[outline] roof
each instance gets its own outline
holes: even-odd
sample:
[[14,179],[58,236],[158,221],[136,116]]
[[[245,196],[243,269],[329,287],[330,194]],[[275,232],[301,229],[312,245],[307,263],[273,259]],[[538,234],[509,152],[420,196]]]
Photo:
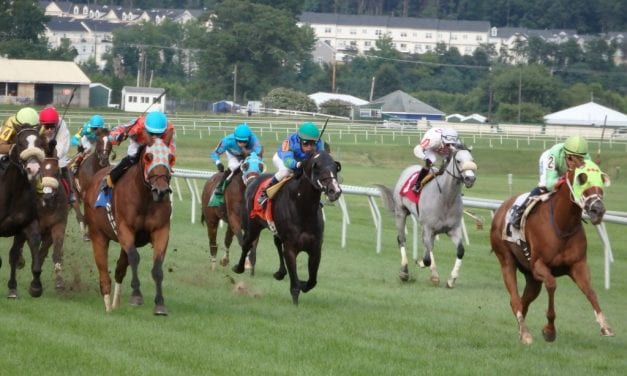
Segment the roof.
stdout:
[[370,103],[383,103],[382,112],[387,113],[407,113],[414,114],[437,115],[444,116],[443,112],[419,100],[400,90],[398,90],[374,100]]
[[545,123],[559,125],[585,125],[622,127],[627,126],[627,115],[591,101],[587,103],[566,109],[553,113],[544,116]]
[[165,90],[164,88],[142,87],[138,87],[124,86],[122,89],[123,92],[128,93],[132,93],[151,94],[162,94]]
[[367,104],[368,101],[346,94],[341,94],[321,92],[316,93],[308,95],[316,104],[318,106],[327,101],[332,100],[339,100],[350,103],[354,105],[360,105]]
[[76,63],[69,61],[34,60],[6,59],[0,58],[0,82],[35,83],[70,84],[88,85],[91,81],[80,68]]

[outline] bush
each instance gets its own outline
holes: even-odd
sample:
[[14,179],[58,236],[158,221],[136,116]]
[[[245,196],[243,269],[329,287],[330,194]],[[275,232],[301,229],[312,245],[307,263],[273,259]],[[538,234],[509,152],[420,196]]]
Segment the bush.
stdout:
[[333,115],[337,116],[350,117],[351,112],[352,104],[348,102],[336,99],[332,99],[321,103],[320,108],[320,112],[326,114]]
[[282,109],[309,112],[317,112],[317,107],[314,101],[302,92],[287,88],[277,88],[270,91],[262,100],[265,107],[270,108]]

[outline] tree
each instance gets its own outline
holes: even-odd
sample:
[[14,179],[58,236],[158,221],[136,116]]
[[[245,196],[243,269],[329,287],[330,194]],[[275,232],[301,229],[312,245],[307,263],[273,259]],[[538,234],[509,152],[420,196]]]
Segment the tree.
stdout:
[[32,0],[15,0],[13,1],[0,1],[0,55],[6,55],[10,58],[39,58],[45,56],[47,52],[47,48],[46,41],[43,35],[45,29],[44,25],[48,19],[37,5],[37,2]]

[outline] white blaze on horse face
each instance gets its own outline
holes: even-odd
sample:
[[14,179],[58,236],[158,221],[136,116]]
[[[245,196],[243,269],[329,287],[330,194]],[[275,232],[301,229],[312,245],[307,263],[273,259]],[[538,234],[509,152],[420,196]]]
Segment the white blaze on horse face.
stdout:
[[38,136],[34,135],[30,135],[26,138],[27,144],[27,149],[34,148],[36,148],[36,142],[38,138]]

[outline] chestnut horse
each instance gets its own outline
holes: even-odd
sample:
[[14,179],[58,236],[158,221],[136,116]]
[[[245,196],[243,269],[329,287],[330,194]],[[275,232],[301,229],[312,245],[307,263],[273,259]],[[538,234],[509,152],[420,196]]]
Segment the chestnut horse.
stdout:
[[[554,341],[556,337],[554,299],[556,284],[556,277],[568,275],[584,294],[593,307],[596,320],[599,324],[602,336],[612,336],[613,334],[599,305],[596,294],[591,285],[589,269],[587,263],[587,241],[582,223],[582,210],[590,217],[590,221],[595,225],[600,223],[605,212],[602,187],[605,181],[610,182],[593,161],[586,161],[582,167],[568,171],[553,194],[545,201],[537,204],[523,221],[522,233],[528,246],[528,250],[506,238],[512,235],[512,228],[508,221],[510,210],[517,197],[506,200],[497,210],[493,219],[490,235],[491,246],[500,263],[504,282],[510,296],[511,309],[518,323],[520,339],[524,344],[531,344],[533,340],[525,321],[529,306],[538,296],[544,283],[548,296],[547,322],[542,331],[545,341]],[[521,299],[517,285],[517,270],[523,274],[526,282]]]
[[[244,193],[248,182],[260,175],[264,169],[264,165],[257,153],[253,153],[242,162],[240,167],[234,172],[230,182],[226,187],[224,191],[224,201],[222,205],[210,206],[210,201],[216,185],[221,181],[223,173],[214,174],[205,184],[202,195],[202,214],[201,221],[206,223],[209,241],[211,271],[215,269],[217,252],[218,248],[217,243],[217,232],[220,220],[226,222],[227,226],[224,240],[225,254],[220,261],[221,266],[227,266],[229,262],[229,249],[233,239],[234,235],[237,237],[239,245],[243,245],[242,216],[245,215],[246,205],[244,201]],[[250,272],[254,274],[253,269]]]
[[[175,158],[161,139],[156,139],[154,143],[145,147],[139,155],[140,162],[129,168],[110,191],[111,196],[110,203],[103,206],[96,202],[99,197],[99,186],[101,181],[111,168],[102,169],[95,174],[85,193],[85,216],[91,238],[94,257],[99,272],[100,290],[104,300],[106,313],[120,306],[121,285],[130,264],[132,275],[131,285],[132,289],[131,304],[136,305],[144,304],[138,276],[138,268],[140,257],[137,248],[150,243],[153,249],[153,261],[152,276],[156,286],[154,315],[168,315],[162,292],[163,264],[169,239],[170,219],[172,209],[170,197],[171,190],[170,185],[172,170]],[[111,240],[120,242],[121,248],[115,271],[115,289],[111,298],[111,280],[108,270],[108,247]]]
[[63,277],[63,247],[69,209],[68,204],[68,197],[65,188],[60,184],[61,176],[58,159],[54,157],[46,157],[42,164],[42,179],[43,191],[37,200],[38,214],[42,239],[40,247],[40,254],[42,266],[46,258],[50,247],[53,246],[52,260],[54,264],[55,280],[55,288],[64,290],[65,284]]
[[[83,201],[86,188],[97,171],[110,165],[109,160],[112,154],[112,144],[108,139],[109,130],[103,129],[104,134],[96,138],[94,150],[87,155],[78,167],[73,179],[73,184],[79,200]],[[84,217],[80,209],[80,205],[78,199],[73,206],[76,213],[76,217],[83,233],[83,240],[89,241],[88,233],[84,223]]]
[[[300,292],[307,292],[316,286],[324,231],[324,223],[320,200],[323,191],[331,202],[336,201],[341,195],[342,191],[339,184],[337,174],[341,169],[340,163],[335,161],[327,151],[320,151],[305,161],[301,175],[287,181],[267,204],[272,215],[275,232],[274,241],[279,257],[279,270],[273,274],[276,280],[282,280],[288,272],[290,279],[290,290],[293,304],[297,306]],[[262,229],[268,227],[268,221],[252,213],[260,212],[257,200],[261,184],[267,182],[271,176],[267,174],[256,179],[249,184],[245,194],[249,214],[246,218],[246,228],[239,262],[231,269],[236,273],[243,273],[246,256],[252,248]],[[308,254],[308,281],[303,281],[298,279],[296,258],[301,251]]]
[[[17,287],[16,274],[24,243],[28,243],[32,255],[31,270],[33,277],[30,285],[29,292],[32,297],[40,297],[43,292],[40,276],[41,272],[41,259],[39,255],[39,250],[41,239],[37,214],[37,196],[34,185],[39,178],[41,167],[41,162],[44,158],[45,141],[36,128],[28,127],[17,127],[16,143],[11,149],[6,160],[1,161],[0,172],[0,237],[13,237],[13,242],[9,252],[10,276],[8,284],[8,298],[17,298]],[[0,268],[2,263],[0,258]]]

